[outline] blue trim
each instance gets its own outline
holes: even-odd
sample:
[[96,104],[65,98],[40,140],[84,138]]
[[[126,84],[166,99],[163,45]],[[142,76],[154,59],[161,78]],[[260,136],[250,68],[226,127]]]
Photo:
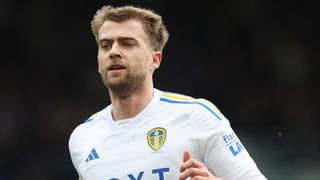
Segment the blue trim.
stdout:
[[84,123],[86,123],[91,121],[95,118],[88,118],[87,121],[86,119]]
[[201,102],[193,101],[178,101],[165,98],[160,98],[160,101],[162,101],[170,103],[185,104],[197,104],[203,107],[213,114],[217,119],[221,121],[223,119],[217,115],[212,109],[205,104]]

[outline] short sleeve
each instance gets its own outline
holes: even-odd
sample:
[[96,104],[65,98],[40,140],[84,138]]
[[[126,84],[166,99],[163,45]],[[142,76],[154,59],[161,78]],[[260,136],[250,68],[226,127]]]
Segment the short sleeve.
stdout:
[[196,147],[198,155],[201,159],[208,169],[217,176],[221,178],[230,180],[235,179],[242,179],[251,180],[249,179],[259,180],[266,179],[261,173],[245,148],[236,134],[231,127],[229,121],[223,116],[218,117],[212,112],[203,108],[199,109],[193,113],[193,134]]

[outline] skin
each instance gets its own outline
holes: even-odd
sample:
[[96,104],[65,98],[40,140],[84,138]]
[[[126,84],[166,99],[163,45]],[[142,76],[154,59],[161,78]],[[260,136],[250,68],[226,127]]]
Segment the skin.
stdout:
[[[151,48],[148,37],[144,31],[140,22],[136,20],[126,20],[128,21],[120,22],[106,21],[102,26],[99,32],[99,46],[98,59],[99,71],[105,84],[108,88],[112,104],[112,115],[114,120],[118,120],[133,117],[143,110],[153,97],[153,86],[152,75],[155,69],[159,68],[162,57],[162,53]],[[121,69],[111,70],[112,66],[117,67],[122,67]]]
[[222,180],[222,179],[215,177],[206,167],[206,166],[199,162],[191,158],[191,155],[189,151],[185,151],[183,155],[183,162],[180,167],[180,171],[181,173],[179,179],[181,180],[185,180],[186,178],[190,178],[190,180]]
[[[123,22],[105,21],[99,31],[98,70],[104,83],[107,87],[109,92],[112,104],[112,116],[115,121],[123,119],[131,118],[135,116],[144,109],[151,100],[153,95],[153,73],[160,65],[162,57],[162,52],[153,50],[151,47],[149,39],[143,28],[141,23],[137,20],[132,19]],[[189,177],[193,180],[201,179],[214,180],[220,180],[212,175],[204,165],[197,161],[191,158],[190,152],[186,151],[183,156],[183,162],[180,168],[181,175],[180,180],[185,179]]]

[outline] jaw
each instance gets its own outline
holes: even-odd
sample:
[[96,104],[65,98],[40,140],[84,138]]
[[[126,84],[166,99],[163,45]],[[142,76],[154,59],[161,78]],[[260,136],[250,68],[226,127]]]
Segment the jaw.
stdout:
[[146,82],[146,75],[144,74],[129,74],[131,75],[126,74],[125,76],[115,77],[108,79],[107,83],[106,81],[105,83],[108,88],[112,93],[115,97],[122,98],[130,96],[134,94],[138,93],[144,89],[147,83]]

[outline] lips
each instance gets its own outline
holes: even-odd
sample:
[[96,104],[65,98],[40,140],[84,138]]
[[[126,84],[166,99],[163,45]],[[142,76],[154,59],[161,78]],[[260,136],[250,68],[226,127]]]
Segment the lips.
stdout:
[[120,74],[124,73],[126,70],[126,66],[119,64],[113,64],[108,67],[108,72],[112,74],[112,76],[118,76]]
[[126,69],[125,66],[116,64],[114,65],[109,66],[108,70],[110,71],[119,70]]

